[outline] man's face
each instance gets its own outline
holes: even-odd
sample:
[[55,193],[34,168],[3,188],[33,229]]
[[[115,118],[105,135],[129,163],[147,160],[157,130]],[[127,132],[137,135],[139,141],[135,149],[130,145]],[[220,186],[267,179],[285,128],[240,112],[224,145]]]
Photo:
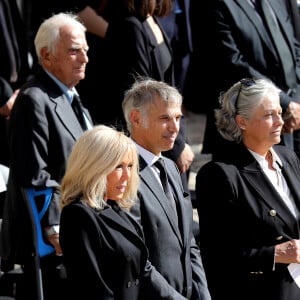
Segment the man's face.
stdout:
[[133,126],[132,137],[138,144],[158,156],[163,151],[167,151],[173,148],[175,140],[178,134],[180,125],[180,120],[182,116],[181,105],[177,103],[168,103],[156,96],[154,103],[147,108],[147,119],[140,112],[136,111],[132,113]]
[[43,62],[43,66],[52,74],[63,83],[70,88],[71,88],[78,84],[80,80],[84,79],[85,75],[85,71],[86,65],[88,61],[87,53],[88,47],[86,40],[85,33],[80,30],[76,28],[75,29],[70,26],[63,26],[60,31],[60,37],[56,45],[56,51],[52,54],[48,52],[42,51]]

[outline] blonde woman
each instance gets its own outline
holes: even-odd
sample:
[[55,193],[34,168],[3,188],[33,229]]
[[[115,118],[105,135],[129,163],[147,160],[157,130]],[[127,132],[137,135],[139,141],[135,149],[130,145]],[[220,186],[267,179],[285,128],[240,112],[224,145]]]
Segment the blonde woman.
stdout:
[[185,299],[175,291],[155,269],[148,260],[148,251],[145,245],[141,227],[126,212],[133,204],[136,197],[139,184],[138,167],[138,157],[136,147],[133,141],[121,132],[103,125],[99,125],[84,133],[75,144],[68,161],[66,172],[61,185],[62,196],[61,201],[62,209],[60,225],[60,241],[65,265],[72,295],[72,299],[113,299],[128,300],[143,299],[143,295],[151,293],[154,299]]

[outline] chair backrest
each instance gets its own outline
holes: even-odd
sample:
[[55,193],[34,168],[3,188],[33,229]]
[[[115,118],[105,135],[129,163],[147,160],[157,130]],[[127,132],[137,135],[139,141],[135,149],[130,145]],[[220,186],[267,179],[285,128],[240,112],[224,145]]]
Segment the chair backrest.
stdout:
[[[41,224],[41,220],[49,206],[53,192],[53,188],[46,188],[42,190],[37,190],[33,188],[26,188],[22,190],[26,200],[30,215],[33,227],[32,229],[34,234],[33,239],[36,250],[38,256],[42,257],[52,253],[55,251],[54,247],[50,245],[45,242],[43,236],[43,232]],[[44,200],[44,203],[38,203],[35,201],[41,201]],[[39,196],[44,196],[44,197],[36,197]],[[39,212],[39,208],[41,208]]]

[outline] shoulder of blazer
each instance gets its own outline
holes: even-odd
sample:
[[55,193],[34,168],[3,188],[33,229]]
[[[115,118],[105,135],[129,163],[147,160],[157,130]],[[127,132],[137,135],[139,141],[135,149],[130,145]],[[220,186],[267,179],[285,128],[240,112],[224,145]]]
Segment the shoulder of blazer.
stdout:
[[168,168],[168,171],[177,172],[179,172],[176,164],[174,161],[167,157],[163,156],[163,159],[167,168]]
[[293,164],[297,163],[298,159],[297,155],[294,151],[290,149],[285,146],[281,145],[276,145],[272,147],[282,161],[283,164]]
[[[40,89],[41,94],[44,94],[51,98],[57,98],[63,95],[63,93],[59,87],[47,74],[43,69],[40,69],[28,82],[23,85],[20,92],[27,90],[26,93],[30,94],[32,93],[36,93],[38,88],[39,89]],[[37,89],[31,91],[30,88],[35,88]]]
[[172,160],[168,158],[163,156],[163,159],[165,163],[166,169],[167,167],[167,172],[172,179],[177,182],[178,185],[182,188],[183,188],[182,183],[182,181],[180,173],[178,168],[175,162]]
[[129,16],[125,18],[124,21],[125,22],[133,23],[134,24],[139,27],[142,27],[142,25],[146,20],[139,19],[138,17],[134,16]]

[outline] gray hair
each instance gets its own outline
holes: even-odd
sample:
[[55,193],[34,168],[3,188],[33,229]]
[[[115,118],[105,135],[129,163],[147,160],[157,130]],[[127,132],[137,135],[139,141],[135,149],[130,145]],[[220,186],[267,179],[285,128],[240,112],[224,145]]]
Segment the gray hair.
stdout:
[[154,101],[156,96],[168,103],[175,103],[182,104],[182,96],[176,88],[167,84],[167,83],[161,81],[157,81],[153,79],[140,77],[135,82],[130,89],[125,92],[125,96],[122,105],[123,112],[127,127],[128,131],[131,133],[132,127],[131,123],[130,116],[131,111],[136,110],[140,111],[144,118],[145,122],[147,121],[147,109]]
[[72,13],[59,13],[52,16],[44,21],[40,26],[35,37],[34,41],[36,53],[39,61],[41,60],[40,53],[42,48],[47,48],[50,53],[55,53],[55,48],[56,44],[59,39],[60,35],[60,29],[67,25],[71,25],[85,32],[86,32],[86,27],[79,21],[79,17]]
[[240,115],[248,120],[266,95],[271,94],[279,95],[280,91],[274,84],[272,81],[266,78],[262,78],[260,79],[243,79],[233,85],[225,92],[221,94],[219,98],[220,108],[215,110],[216,125],[219,132],[225,140],[234,141],[238,143],[242,140],[242,132],[235,120],[236,115]]

